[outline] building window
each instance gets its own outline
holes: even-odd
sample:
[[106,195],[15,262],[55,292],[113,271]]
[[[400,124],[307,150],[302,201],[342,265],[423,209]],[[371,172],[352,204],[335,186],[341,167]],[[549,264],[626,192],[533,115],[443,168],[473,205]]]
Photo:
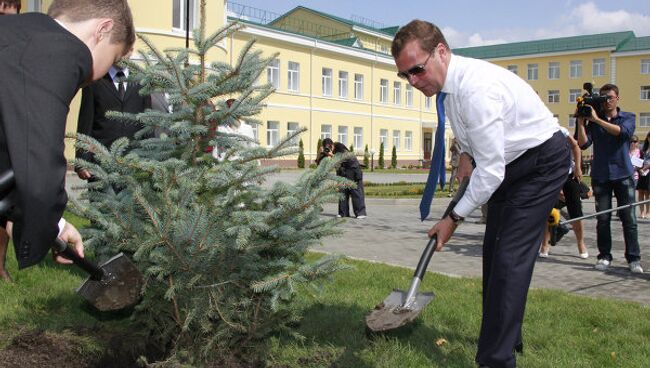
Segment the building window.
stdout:
[[338,129],[338,142],[339,142],[347,146],[348,142],[348,127],[346,126],[339,126]]
[[321,133],[320,137],[321,139],[330,138],[331,140],[332,136],[332,126],[327,124],[323,124],[325,125],[321,125]]
[[592,74],[594,77],[599,76],[604,76],[605,74],[605,59],[603,58],[596,58],[598,59],[593,59],[592,68]]
[[401,82],[394,81],[394,104],[398,105],[401,104]]
[[568,119],[568,127],[571,128],[575,128],[576,124],[576,116],[575,118],[574,114],[569,114]]
[[548,73],[548,79],[551,80],[555,80],[560,79],[560,63],[558,62],[549,62]]
[[387,142],[388,130],[386,129],[380,129],[380,134],[379,138],[380,144],[384,143],[384,147],[386,150]]
[[196,22],[197,10],[197,5],[198,1],[193,0],[173,0],[173,6],[172,27],[177,30],[182,31],[186,31],[186,18],[188,2],[189,1],[189,8],[190,12],[189,23],[189,29],[193,30]]
[[571,61],[570,62],[570,78],[574,79],[582,77],[582,61],[578,60],[573,60]]
[[560,94],[559,90],[549,90],[548,93],[548,103],[559,103],[560,101]]
[[413,106],[413,87],[409,84],[407,84],[405,89],[406,91],[406,106],[411,107]]
[[259,124],[251,124],[252,126],[254,136],[254,140],[256,141],[259,141],[258,136],[259,138]]
[[341,98],[347,98],[348,96],[348,72],[344,71],[339,71],[339,81],[338,79],[339,97]]
[[290,61],[288,64],[288,90],[294,92],[299,92],[299,79],[300,67],[299,63]]
[[650,86],[641,86],[640,89],[640,99],[643,100],[650,100]]
[[569,92],[569,103],[576,103],[578,97],[582,95],[581,94],[582,90],[578,89],[570,89]]
[[650,127],[650,113],[646,112],[647,113],[640,113],[639,116],[639,126],[642,127]]
[[425,109],[430,111],[432,106],[432,98],[428,96],[425,96]]
[[400,138],[401,132],[398,130],[394,130],[393,133],[393,144],[398,152],[399,150],[400,152],[400,142],[401,136]]
[[528,64],[527,69],[528,67],[528,80],[538,80],[538,64]]
[[[288,137],[296,133],[299,129],[299,123],[295,122],[288,122],[287,125],[287,137]],[[298,135],[291,140],[292,145],[293,144],[298,144]]]
[[380,102],[385,103],[389,102],[388,101],[388,80],[386,79],[381,79],[380,82]]
[[325,96],[331,96],[332,94],[332,69],[328,68],[322,68],[322,95]]
[[412,141],[413,135],[412,131],[406,131],[405,134],[405,142],[404,140],[405,146],[405,150],[408,151],[412,151]]
[[361,74],[355,74],[354,79],[354,98],[358,100],[363,100],[363,90],[364,76]]
[[508,70],[513,73],[516,74],[518,74],[518,66],[516,65],[509,65],[507,66],[507,70]]
[[42,0],[29,0],[28,3],[28,11],[31,12],[41,12],[42,10]]
[[274,89],[279,89],[280,85],[280,59],[275,59],[269,63],[267,67],[267,83],[271,84]]
[[361,127],[354,127],[354,131],[353,144],[356,150],[360,150],[363,149],[363,128]]
[[641,62],[641,74],[650,74],[650,59],[642,59]]
[[277,145],[279,141],[279,122],[275,121],[268,121],[267,124],[267,146],[272,147]]

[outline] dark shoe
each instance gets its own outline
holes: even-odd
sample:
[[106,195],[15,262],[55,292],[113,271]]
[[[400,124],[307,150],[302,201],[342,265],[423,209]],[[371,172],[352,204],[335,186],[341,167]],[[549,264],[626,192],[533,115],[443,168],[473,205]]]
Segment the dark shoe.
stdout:
[[523,354],[523,342],[522,342],[515,345],[514,350],[516,353]]

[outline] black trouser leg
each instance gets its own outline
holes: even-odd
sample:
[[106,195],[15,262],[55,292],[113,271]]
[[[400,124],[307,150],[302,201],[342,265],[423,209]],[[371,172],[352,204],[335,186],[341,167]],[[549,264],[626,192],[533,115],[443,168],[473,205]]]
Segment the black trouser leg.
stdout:
[[357,188],[353,189],[350,189],[350,194],[352,202],[353,210],[356,216],[366,216],[365,194],[364,191],[363,182],[360,180],[356,182]]

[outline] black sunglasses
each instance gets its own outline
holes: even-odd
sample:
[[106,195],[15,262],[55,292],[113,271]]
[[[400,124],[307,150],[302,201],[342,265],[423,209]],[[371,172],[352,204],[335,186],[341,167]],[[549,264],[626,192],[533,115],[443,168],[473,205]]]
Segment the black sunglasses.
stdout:
[[409,76],[418,75],[419,75],[425,72],[425,66],[433,53],[436,50],[434,50],[429,53],[429,55],[425,61],[421,64],[416,65],[404,72],[401,71],[397,73],[398,77],[403,79],[408,80]]

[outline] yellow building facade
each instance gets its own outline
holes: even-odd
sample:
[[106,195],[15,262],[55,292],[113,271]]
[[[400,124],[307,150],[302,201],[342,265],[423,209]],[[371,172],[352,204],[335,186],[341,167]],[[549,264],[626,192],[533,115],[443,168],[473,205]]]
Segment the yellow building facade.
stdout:
[[[266,106],[258,117],[261,124],[255,127],[256,136],[262,146],[272,146],[298,128],[305,127],[308,131],[302,135],[307,160],[315,159],[317,140],[327,137],[343,143],[361,153],[367,144],[377,161],[380,143],[384,143],[386,161],[390,160],[391,149],[396,146],[398,166],[420,165],[429,160],[433,145],[433,133],[437,124],[434,99],[426,97],[396,76],[396,68],[389,51],[392,38],[398,29],[359,20],[348,20],[300,6],[284,14],[277,14],[221,0],[207,0],[206,29],[209,34],[231,22],[238,21],[243,28],[225,40],[210,54],[210,61],[235,62],[243,45],[251,39],[257,39],[255,47],[268,55],[278,53],[277,57],[262,75],[260,83],[273,83],[277,91],[266,100]],[[562,125],[572,130],[575,122],[571,116],[575,108],[575,98],[583,94],[583,82],[590,82],[597,88],[606,83],[614,83],[620,87],[621,109],[637,114],[637,134],[642,140],[650,129],[650,37],[636,37],[633,32],[622,32],[456,49],[453,53],[487,60],[515,72],[533,87]],[[189,2],[190,28],[199,21],[198,8],[200,0],[130,0],[137,31],[149,38],[160,48],[185,46],[187,33],[185,25],[186,7]],[[23,0],[23,11],[45,11],[52,0]],[[78,98],[71,107],[68,123],[68,131],[76,130]],[[295,157],[275,161],[285,166],[296,166]],[[65,154],[72,159],[74,151],[69,146]],[[448,144],[452,134],[448,128],[446,138]]]

